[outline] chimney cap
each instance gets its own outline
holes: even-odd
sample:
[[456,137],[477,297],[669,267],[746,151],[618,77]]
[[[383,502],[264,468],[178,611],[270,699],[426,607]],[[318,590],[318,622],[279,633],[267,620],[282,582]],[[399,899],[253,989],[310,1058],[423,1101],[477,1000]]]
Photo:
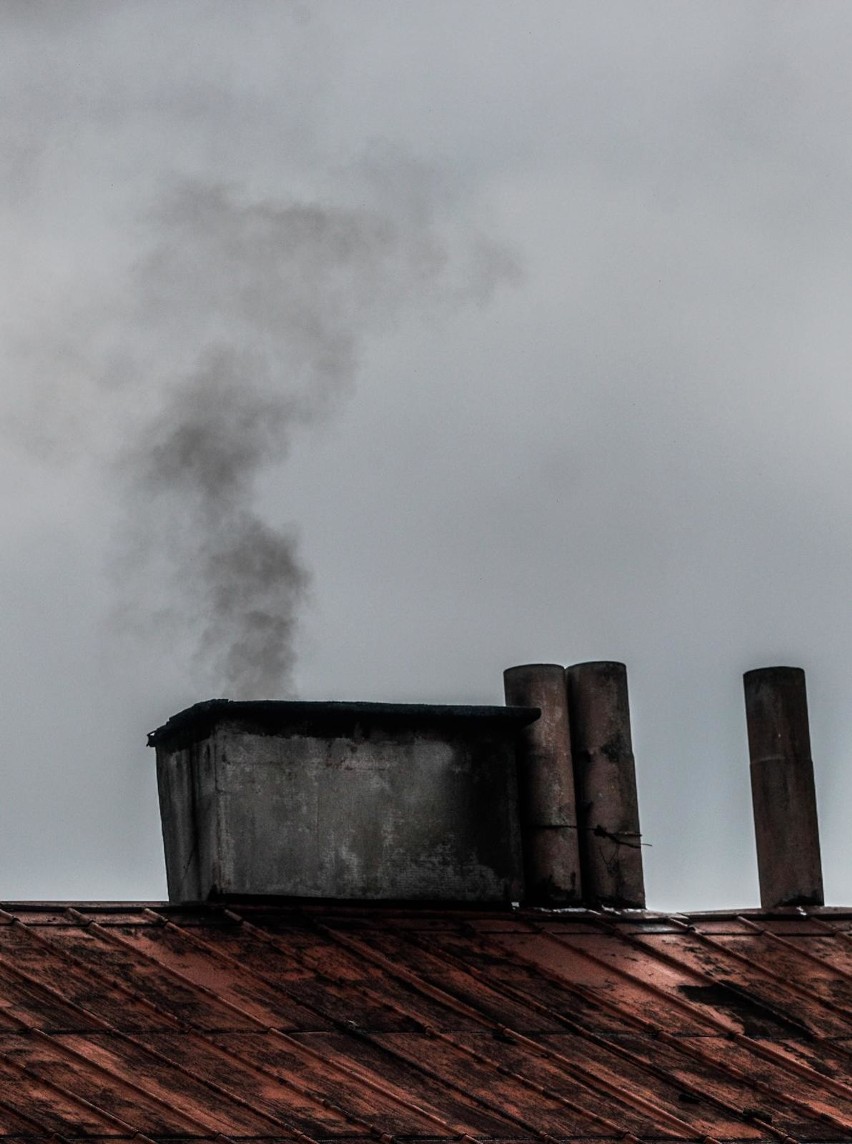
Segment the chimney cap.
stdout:
[[148,735],[148,746],[188,744],[206,737],[217,724],[229,723],[263,734],[297,734],[352,733],[359,724],[383,725],[393,728],[437,728],[451,724],[458,735],[465,723],[481,732],[484,723],[511,733],[540,718],[540,709],[532,707],[483,706],[330,701],[324,702],[294,700],[234,701],[226,699],[213,699],[198,703],[178,713]]
[[752,669],[747,671],[743,675],[744,681],[772,681],[790,679],[802,679],[805,675],[804,669],[796,666],[775,665],[766,667]]

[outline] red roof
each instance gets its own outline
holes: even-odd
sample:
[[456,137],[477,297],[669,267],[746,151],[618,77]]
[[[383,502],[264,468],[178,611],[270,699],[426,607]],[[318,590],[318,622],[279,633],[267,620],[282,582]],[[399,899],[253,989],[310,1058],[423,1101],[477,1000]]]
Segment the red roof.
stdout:
[[22,1139],[50,1138],[331,1142],[476,1140],[480,1141],[757,1140],[850,1141],[852,1129],[852,911],[677,915],[309,905],[251,906],[7,906],[0,914],[0,1133]]

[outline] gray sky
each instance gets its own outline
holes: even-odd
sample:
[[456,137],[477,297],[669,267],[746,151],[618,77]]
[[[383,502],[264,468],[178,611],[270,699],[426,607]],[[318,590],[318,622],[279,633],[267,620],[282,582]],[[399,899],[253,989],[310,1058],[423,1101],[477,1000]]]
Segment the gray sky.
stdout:
[[0,0],[0,366],[2,370],[0,678],[3,696],[0,898],[157,898],[165,894],[152,759],[143,735],[181,707],[214,695],[501,703],[503,667],[520,662],[619,658],[628,664],[650,905],[683,909],[757,904],[740,673],[784,662],[807,669],[828,900],[852,902],[846,822],[852,801],[852,606],[850,311],[852,300],[852,8],[847,4],[454,0],[419,3],[190,0]]

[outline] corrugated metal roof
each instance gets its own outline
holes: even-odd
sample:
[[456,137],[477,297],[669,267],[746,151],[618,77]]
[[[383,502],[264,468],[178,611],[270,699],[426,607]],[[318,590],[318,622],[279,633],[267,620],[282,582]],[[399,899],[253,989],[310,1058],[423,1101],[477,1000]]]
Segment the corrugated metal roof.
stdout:
[[638,913],[507,911],[318,905],[278,906],[256,904],[224,906],[8,906],[0,912],[0,1134],[23,1139],[89,1138],[185,1141],[202,1139],[311,1142],[436,1141],[792,1140],[852,1141],[852,912],[833,910],[679,916]]

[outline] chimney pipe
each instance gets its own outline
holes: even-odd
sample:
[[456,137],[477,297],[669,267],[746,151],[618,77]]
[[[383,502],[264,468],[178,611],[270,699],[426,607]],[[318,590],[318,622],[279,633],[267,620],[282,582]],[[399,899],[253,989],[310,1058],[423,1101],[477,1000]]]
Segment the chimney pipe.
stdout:
[[521,812],[521,831],[526,893],[526,900],[541,905],[579,905],[582,900],[579,849],[568,711],[563,667],[553,664],[529,664],[509,668],[504,673],[505,700],[510,706],[537,707],[542,711],[539,719],[523,728],[518,741],[518,777]]
[[626,666],[616,662],[591,662],[570,666],[565,673],[571,728],[584,892],[588,900],[611,906],[645,908],[645,896],[635,771],[630,724]]
[[824,905],[824,900],[813,768],[810,743],[805,678],[803,669],[791,667],[772,667],[746,672],[744,682],[753,806],[761,902],[762,909],[796,905]]

